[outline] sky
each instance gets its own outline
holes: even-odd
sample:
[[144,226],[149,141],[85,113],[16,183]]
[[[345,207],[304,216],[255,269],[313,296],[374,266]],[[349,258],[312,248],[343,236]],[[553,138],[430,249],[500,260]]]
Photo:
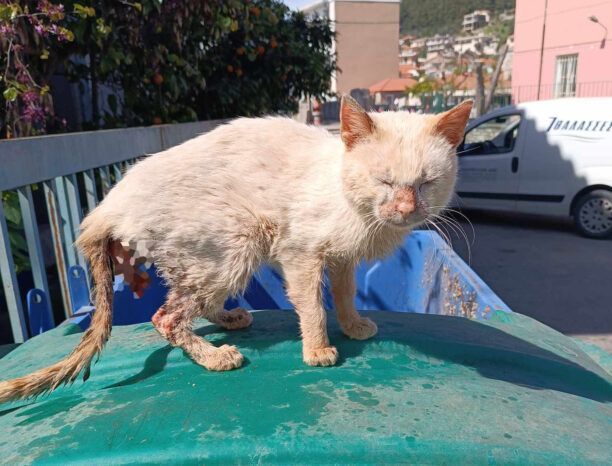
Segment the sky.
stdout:
[[296,9],[309,4],[314,3],[314,0],[283,0],[283,2],[292,8]]

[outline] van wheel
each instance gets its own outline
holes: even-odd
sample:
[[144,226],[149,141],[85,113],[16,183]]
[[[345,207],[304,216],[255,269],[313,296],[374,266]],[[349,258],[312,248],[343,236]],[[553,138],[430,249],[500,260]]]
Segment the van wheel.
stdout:
[[583,195],[577,202],[573,214],[575,226],[582,235],[592,238],[606,238],[612,236],[612,192],[605,190],[596,190]]

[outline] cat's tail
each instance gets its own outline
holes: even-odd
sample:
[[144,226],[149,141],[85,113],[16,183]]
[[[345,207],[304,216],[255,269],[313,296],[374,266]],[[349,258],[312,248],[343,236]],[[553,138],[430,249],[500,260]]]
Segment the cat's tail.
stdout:
[[95,216],[90,215],[83,223],[81,235],[77,241],[77,245],[90,262],[93,279],[96,286],[95,295],[95,309],[90,327],[85,332],[81,340],[74,350],[64,359],[50,366],[34,372],[28,375],[11,380],[0,382],[0,403],[34,396],[53,390],[61,385],[73,382],[83,370],[83,380],[87,380],[92,359],[101,352],[111,333],[112,319],[113,280],[109,249],[111,239],[105,228],[100,228],[101,224]]

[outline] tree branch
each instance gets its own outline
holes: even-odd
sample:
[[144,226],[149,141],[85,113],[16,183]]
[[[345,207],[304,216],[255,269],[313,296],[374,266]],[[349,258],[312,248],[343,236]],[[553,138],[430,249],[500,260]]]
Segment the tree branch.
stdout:
[[502,46],[499,52],[496,67],[492,77],[484,106],[484,111],[485,113],[489,111],[492,105],[494,96],[503,65],[505,59],[508,51],[508,45],[507,43]]

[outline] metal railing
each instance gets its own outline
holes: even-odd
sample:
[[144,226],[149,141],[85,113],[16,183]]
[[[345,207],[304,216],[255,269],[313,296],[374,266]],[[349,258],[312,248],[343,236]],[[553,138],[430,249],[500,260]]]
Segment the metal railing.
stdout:
[[512,86],[512,95],[513,103],[518,104],[518,103],[538,100],[546,100],[567,97],[608,97],[612,96],[612,81],[603,81],[599,82],[583,82],[570,87],[552,84],[539,86],[535,85],[517,86]]
[[20,214],[34,286],[50,296],[47,271],[41,242],[40,225],[36,215],[33,188],[41,190],[49,226],[64,315],[68,318],[72,313],[67,275],[70,266],[79,265],[87,270],[84,258],[77,251],[74,244],[82,218],[94,208],[115,183],[119,181],[127,168],[139,158],[164,150],[211,129],[220,124],[221,120],[190,123],[56,135],[0,141],[0,272],[13,338],[16,343],[25,341],[29,336],[24,313],[24,305],[17,278],[2,193],[13,192],[17,194]]

